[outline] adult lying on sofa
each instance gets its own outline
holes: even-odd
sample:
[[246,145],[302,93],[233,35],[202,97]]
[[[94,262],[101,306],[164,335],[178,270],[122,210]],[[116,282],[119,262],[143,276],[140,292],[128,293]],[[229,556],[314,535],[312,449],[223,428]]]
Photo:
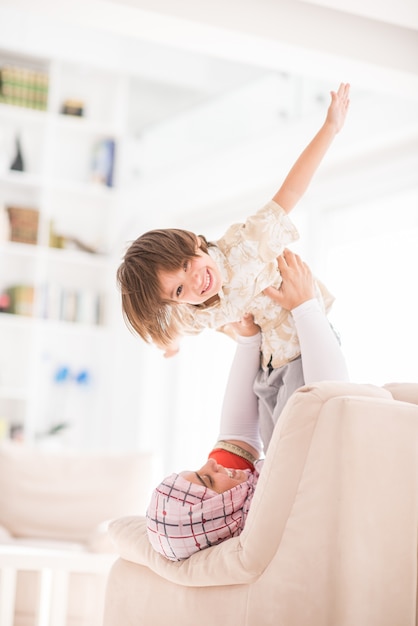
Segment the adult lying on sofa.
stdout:
[[121,517],[112,523],[109,531],[120,557],[113,566],[108,577],[105,607],[104,626],[164,626],[169,623],[185,626],[212,626],[218,622],[225,626],[360,626],[416,626],[418,497],[418,384],[390,384],[383,388],[371,385],[324,382],[301,388],[290,399],[275,429],[243,532],[238,536],[196,553],[187,559],[173,563],[154,551],[147,538],[145,517],[136,516]]

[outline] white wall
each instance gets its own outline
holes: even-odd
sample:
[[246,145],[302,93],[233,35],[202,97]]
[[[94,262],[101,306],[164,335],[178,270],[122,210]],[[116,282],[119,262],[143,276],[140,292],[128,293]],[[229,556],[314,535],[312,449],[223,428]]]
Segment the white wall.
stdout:
[[[165,108],[166,119],[154,126],[140,125],[140,133],[127,141],[126,152],[133,164],[123,180],[120,238],[126,240],[151,227],[180,225],[216,238],[230,221],[239,220],[272,196],[292,162],[322,120],[329,91],[341,79],[352,82],[352,105],[346,127],[335,143],[305,199],[294,213],[302,238],[296,247],[337,296],[333,317],[342,337],[353,379],[379,383],[389,380],[418,380],[413,355],[417,352],[415,284],[418,201],[418,142],[416,25],[385,21],[358,9],[350,18],[324,3],[313,3],[307,14],[305,3],[246,3],[239,21],[215,3],[207,3],[205,14],[196,14],[196,6],[186,2],[61,2],[3,0],[0,7],[0,46],[76,58],[131,72],[137,79],[166,85],[178,94],[179,85],[192,92],[193,109],[181,111],[177,105]],[[115,341],[121,393],[115,400],[121,420],[108,426],[111,438],[122,448],[136,444],[162,451],[161,467],[168,471],[200,463],[215,437],[223,389],[233,349],[229,339],[208,333],[186,341],[176,361],[166,361],[151,347],[140,345],[122,327]],[[309,14],[321,28],[315,29],[304,20]],[[235,67],[240,79],[231,88]],[[43,37],[37,29],[44,20]],[[268,10],[276,11],[274,20]]]

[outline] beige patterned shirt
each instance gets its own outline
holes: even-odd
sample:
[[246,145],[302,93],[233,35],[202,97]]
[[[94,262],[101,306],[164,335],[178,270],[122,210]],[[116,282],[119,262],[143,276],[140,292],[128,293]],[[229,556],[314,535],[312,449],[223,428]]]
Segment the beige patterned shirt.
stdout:
[[[209,253],[219,266],[223,280],[223,286],[219,293],[220,301],[212,306],[201,308],[187,305],[191,314],[186,332],[199,332],[205,328],[212,328],[221,330],[224,325],[237,321],[246,313],[252,313],[262,332],[262,367],[266,369],[270,360],[273,367],[277,368],[296,358],[300,353],[299,343],[292,315],[262,293],[265,288],[271,286],[280,287],[281,277],[278,270],[277,259],[287,245],[298,239],[299,235],[295,227],[284,210],[275,201],[271,201],[244,223],[232,225],[221,239],[217,241],[215,246],[209,248]],[[328,311],[334,298],[320,282],[316,281],[317,296],[323,310]]]

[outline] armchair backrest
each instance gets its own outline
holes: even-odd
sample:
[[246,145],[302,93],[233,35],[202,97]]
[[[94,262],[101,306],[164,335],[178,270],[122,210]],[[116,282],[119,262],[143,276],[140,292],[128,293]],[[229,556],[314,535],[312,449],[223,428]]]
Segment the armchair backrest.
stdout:
[[[256,562],[258,571],[263,570],[276,552],[281,541],[283,532],[295,500],[320,414],[325,404],[335,398],[353,395],[359,397],[391,399],[390,393],[382,388],[369,385],[352,385],[345,383],[321,383],[317,385],[306,386],[298,390],[288,402],[275,428],[244,530],[240,537],[240,541],[243,547],[242,558],[244,567],[254,569]],[[260,537],[268,538],[268,541],[260,541]]]
[[399,401],[403,401],[415,404],[418,404],[418,383],[400,383],[392,382],[384,385],[384,389],[388,390],[392,394],[393,398]]

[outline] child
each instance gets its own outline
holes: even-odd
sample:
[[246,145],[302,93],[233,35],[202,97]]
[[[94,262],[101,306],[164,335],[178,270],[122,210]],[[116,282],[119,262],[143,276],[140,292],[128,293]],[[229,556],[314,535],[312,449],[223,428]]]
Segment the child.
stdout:
[[[281,280],[277,260],[287,245],[298,238],[298,234],[288,215],[306,190],[315,172],[336,135],[343,126],[349,104],[349,85],[342,83],[337,92],[331,91],[331,100],[324,123],[294,164],[282,185],[271,201],[243,224],[234,224],[217,243],[208,243],[205,238],[185,230],[170,229],[150,231],[140,237],[128,248],[117,275],[121,290],[124,316],[129,326],[145,340],[165,349],[165,355],[170,356],[178,350],[178,340],[182,334],[198,333],[205,328],[222,329],[242,318],[244,314],[251,313],[262,330],[262,350],[261,370],[255,386],[260,405],[260,427],[263,440],[268,440],[275,422],[290,394],[304,383],[300,358],[300,349],[296,331],[290,313],[283,308],[278,312],[277,307],[262,291],[270,286],[279,287]],[[325,311],[329,311],[333,298],[322,284],[316,281],[317,297]],[[277,394],[277,387],[283,387],[282,399]]]

